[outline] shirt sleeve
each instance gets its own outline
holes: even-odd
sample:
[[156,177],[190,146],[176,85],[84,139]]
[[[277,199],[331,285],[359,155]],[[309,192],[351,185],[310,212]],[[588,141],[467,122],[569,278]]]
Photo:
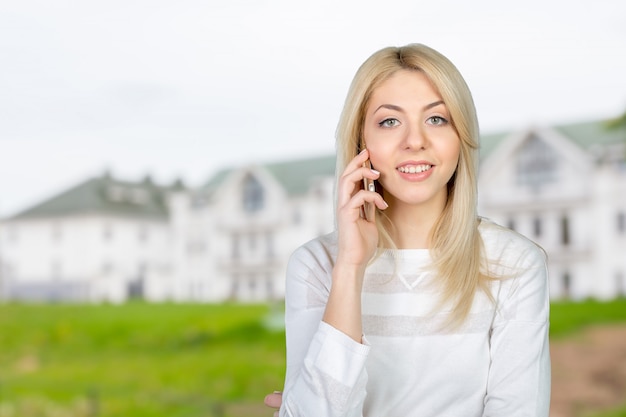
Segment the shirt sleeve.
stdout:
[[370,349],[366,342],[358,343],[340,331],[322,321],[323,314],[330,289],[331,260],[319,256],[313,247],[297,249],[290,259],[287,267],[285,325],[286,331],[287,368],[280,417],[314,416],[319,417],[361,417],[366,390],[367,376],[365,369],[365,362]]
[[549,287],[545,253],[538,247],[533,245],[520,253],[522,261],[513,268],[513,278],[502,280],[499,289],[496,316],[491,330],[490,345],[491,360],[486,398],[483,417],[548,417],[550,401],[551,375],[549,345]]

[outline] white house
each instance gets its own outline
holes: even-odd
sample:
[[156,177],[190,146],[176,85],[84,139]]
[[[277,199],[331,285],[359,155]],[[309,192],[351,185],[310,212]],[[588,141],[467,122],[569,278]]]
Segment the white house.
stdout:
[[[167,187],[154,184],[149,178],[139,183],[115,180],[109,175],[92,179],[3,221],[0,230],[0,297],[7,299],[105,301],[120,302],[134,296],[152,300],[218,302],[226,300],[257,301],[280,299],[284,296],[284,272],[289,254],[302,242],[333,229],[333,194],[335,161],[333,155],[268,164],[236,167],[218,172],[202,187],[190,189],[179,183]],[[609,130],[599,121],[482,136],[479,188],[479,213],[532,238],[547,249],[553,298],[612,298],[626,294],[626,178],[626,129]]]
[[82,300],[121,302],[131,296],[144,296],[147,276],[171,276],[171,267],[167,261],[170,252],[171,234],[167,205],[168,193],[176,189],[156,186],[147,177],[142,183],[132,183],[114,180],[107,173],[103,177],[90,179],[60,194],[3,221],[1,240],[0,294],[3,298],[53,301]]
[[483,215],[518,231],[539,243],[548,253],[552,297],[579,299],[588,298],[607,299],[626,295],[626,181],[626,129],[607,130],[602,121],[549,128],[532,128],[500,138],[490,137],[485,145],[493,147],[482,163],[479,185],[480,209]]
[[[284,296],[284,273],[288,256],[297,245],[320,234],[330,232],[333,227],[333,191],[335,162],[333,157],[320,157],[222,171],[213,177],[207,185],[195,193],[186,204],[172,211],[172,218],[186,218],[188,224],[195,222],[197,226],[187,227],[189,237],[193,235],[204,251],[189,253],[186,260],[189,266],[189,274],[200,282],[211,283],[203,299],[214,301],[229,299],[253,301],[279,299]],[[210,268],[204,267],[208,263],[212,264]]]
[[139,183],[117,180],[108,175],[90,179],[54,197],[4,220],[0,228],[0,297],[7,299],[50,301],[99,301],[122,302],[133,296],[153,301],[193,301],[216,302],[227,300],[257,301],[283,298],[284,292],[284,272],[288,255],[298,243],[333,229],[332,204],[334,157],[322,157],[227,170],[217,173],[205,186],[191,190],[178,183],[167,187],[155,185],[149,178]]

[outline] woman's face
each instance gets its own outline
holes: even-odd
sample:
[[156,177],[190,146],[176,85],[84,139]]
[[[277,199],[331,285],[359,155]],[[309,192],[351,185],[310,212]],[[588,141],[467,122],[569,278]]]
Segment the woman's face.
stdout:
[[441,97],[424,74],[418,71],[408,70],[399,70],[374,90],[366,110],[363,133],[365,144],[370,153],[370,158],[373,168],[381,172],[379,180],[385,191],[385,199],[391,206],[408,205],[434,206],[441,210],[447,199],[447,184],[456,170],[460,151],[460,141],[458,135],[452,125],[448,111]]

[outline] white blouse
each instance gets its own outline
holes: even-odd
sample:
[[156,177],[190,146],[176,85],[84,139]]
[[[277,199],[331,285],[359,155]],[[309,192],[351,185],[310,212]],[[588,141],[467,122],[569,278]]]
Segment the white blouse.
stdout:
[[549,319],[549,296],[545,254],[536,244],[516,233],[483,219],[479,227],[491,273],[498,277],[491,286],[496,306],[481,292],[477,292],[469,318],[459,330],[447,331],[441,327],[450,313],[450,309],[433,311],[438,298],[434,277],[428,270],[431,260],[428,250],[384,250],[367,269],[364,279],[362,298],[363,343],[358,343],[321,320],[331,285],[331,273],[337,253],[336,233],[317,238],[303,245],[292,254],[287,268],[286,305],[287,370],[280,416],[331,417],[478,417],[482,416],[515,417],[548,417],[550,390],[550,363],[548,339]]

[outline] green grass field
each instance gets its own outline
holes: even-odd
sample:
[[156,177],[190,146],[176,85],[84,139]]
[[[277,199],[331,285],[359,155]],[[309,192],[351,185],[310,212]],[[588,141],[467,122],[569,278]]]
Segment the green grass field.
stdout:
[[281,387],[284,371],[284,333],[265,330],[263,322],[270,310],[267,306],[207,305],[188,305],[131,303],[119,306],[59,305],[0,305],[0,417],[77,416],[130,416],[134,417],[179,416],[211,416],[228,415],[232,403],[249,402],[259,404],[268,391]]
[[[261,405],[264,394],[282,387],[284,372],[284,333],[267,326],[271,313],[282,306],[253,305],[149,304],[137,302],[119,306],[101,305],[28,305],[12,304],[0,305],[0,417],[107,417],[111,416],[140,417],[243,417],[270,416],[272,412]],[[585,326],[610,322],[626,322],[626,299],[607,303],[559,303],[552,306],[551,336],[562,338],[575,333]],[[618,413],[605,416],[624,416]]]

